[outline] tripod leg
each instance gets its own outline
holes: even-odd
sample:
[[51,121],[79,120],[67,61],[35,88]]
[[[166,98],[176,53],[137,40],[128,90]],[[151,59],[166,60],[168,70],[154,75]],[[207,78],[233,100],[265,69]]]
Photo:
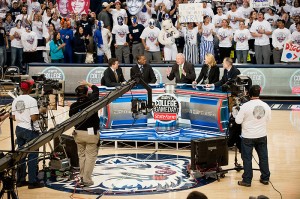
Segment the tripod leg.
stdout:
[[18,197],[15,192],[16,191],[11,191],[12,199],[18,199]]
[[0,193],[0,198],[2,198],[2,197],[5,192],[5,191],[3,187]]

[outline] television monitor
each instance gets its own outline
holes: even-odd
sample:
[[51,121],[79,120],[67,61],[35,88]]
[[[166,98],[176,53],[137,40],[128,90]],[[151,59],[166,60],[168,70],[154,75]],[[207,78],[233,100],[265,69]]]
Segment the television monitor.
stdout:
[[191,140],[191,170],[205,169],[216,168],[216,167],[228,165],[228,152],[227,139],[224,135],[223,137],[204,138],[193,140]]

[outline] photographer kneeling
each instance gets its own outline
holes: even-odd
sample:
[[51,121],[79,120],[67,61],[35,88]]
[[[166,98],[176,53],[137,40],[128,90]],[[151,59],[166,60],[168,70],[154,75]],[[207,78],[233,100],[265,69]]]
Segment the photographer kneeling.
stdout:
[[249,91],[250,100],[242,105],[235,119],[236,123],[242,125],[241,143],[243,166],[244,166],[243,181],[238,181],[238,185],[243,186],[250,187],[253,176],[252,163],[252,157],[253,147],[256,150],[259,158],[259,165],[261,174],[260,179],[260,183],[268,186],[270,175],[268,160],[267,139],[267,122],[271,120],[271,108],[264,102],[259,99],[260,93],[260,85],[253,85]]
[[[98,154],[98,145],[100,137],[99,132],[99,125],[100,119],[99,121],[98,113],[94,113],[91,117],[87,119],[75,126],[74,137],[75,141],[77,144],[79,160],[80,170],[81,184],[84,186],[90,186],[94,184],[91,177],[95,164],[96,159]],[[86,108],[99,99],[99,88],[92,84],[85,81],[82,81],[80,86],[77,87],[75,91],[77,96],[77,101],[70,106],[69,116],[72,116]],[[88,87],[90,87],[93,91],[91,95],[88,95]]]
[[[17,121],[17,124],[15,132],[16,133],[18,148],[20,148],[27,143],[32,140],[39,136],[40,131],[38,122],[39,118],[39,114],[40,112],[37,104],[37,100],[28,95],[31,93],[34,82],[33,80],[28,80],[20,82],[20,87],[22,94],[15,98],[12,104],[12,114],[13,120]],[[38,159],[38,153],[28,153],[28,163],[27,161],[28,169],[28,176],[29,180],[28,187],[29,189],[40,188],[45,185],[39,183],[37,179]],[[27,185],[26,178],[26,156],[20,160],[17,175],[17,187],[19,187]]]

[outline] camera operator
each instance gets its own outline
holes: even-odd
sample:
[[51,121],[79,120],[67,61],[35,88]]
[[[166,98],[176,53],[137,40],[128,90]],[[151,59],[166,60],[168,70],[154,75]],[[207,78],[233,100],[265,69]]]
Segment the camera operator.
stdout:
[[242,139],[241,143],[242,153],[242,157],[244,168],[243,181],[238,181],[238,185],[243,186],[250,187],[253,176],[252,165],[252,153],[254,147],[259,157],[259,165],[261,174],[260,179],[260,183],[268,186],[270,175],[268,160],[267,139],[267,122],[271,120],[271,110],[269,106],[264,102],[259,99],[260,93],[260,85],[253,85],[249,91],[250,101],[242,105],[235,119],[236,123],[242,125],[242,133],[241,135]]
[[[99,123],[100,121],[97,113],[95,113],[89,118],[88,118],[81,123],[75,126],[74,137],[75,141],[77,144],[79,160],[80,170],[81,184],[84,186],[90,186],[94,184],[91,177],[94,167],[95,163],[98,153],[98,147],[100,136],[98,132],[99,130]],[[77,87],[75,91],[77,96],[77,101],[70,106],[69,116],[72,116],[81,111],[99,99],[99,91],[98,87],[87,82],[83,80],[84,81],[80,82],[81,85]],[[91,95],[88,95],[88,87],[90,87],[93,91]]]
[[[40,131],[38,122],[39,118],[39,111],[36,99],[28,95],[31,93],[34,82],[33,80],[28,80],[20,82],[20,87],[22,94],[15,98],[12,104],[12,116],[13,120],[17,121],[17,124],[15,132],[16,134],[18,147],[20,148],[27,143],[32,140],[39,136],[39,131]],[[28,169],[28,176],[29,180],[28,187],[29,189],[40,188],[45,186],[37,181],[38,159],[38,153],[28,153],[28,163],[27,161]],[[20,160],[17,175],[17,187],[19,187],[27,185],[26,178],[26,156]]]
[[225,89],[222,89],[227,91],[229,88],[229,86],[232,82],[240,73],[240,72],[234,65],[233,67],[233,62],[231,58],[227,57],[225,59],[224,57],[223,63],[224,73],[221,80],[213,84],[206,84],[206,87],[218,86],[222,86]]

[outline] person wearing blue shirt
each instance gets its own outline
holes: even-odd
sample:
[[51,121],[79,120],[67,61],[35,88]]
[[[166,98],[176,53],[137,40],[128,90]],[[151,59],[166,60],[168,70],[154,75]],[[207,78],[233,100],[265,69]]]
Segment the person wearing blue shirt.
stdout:
[[73,33],[72,29],[70,29],[71,25],[70,26],[70,21],[67,19],[63,19],[61,20],[62,28],[60,31],[61,38],[65,44],[64,57],[64,62],[67,63],[73,63],[73,51],[72,47]]
[[58,32],[54,32],[53,38],[50,43],[49,45],[50,47],[50,52],[51,62],[54,63],[64,63],[64,59],[63,48],[67,45],[61,40],[60,33]]

